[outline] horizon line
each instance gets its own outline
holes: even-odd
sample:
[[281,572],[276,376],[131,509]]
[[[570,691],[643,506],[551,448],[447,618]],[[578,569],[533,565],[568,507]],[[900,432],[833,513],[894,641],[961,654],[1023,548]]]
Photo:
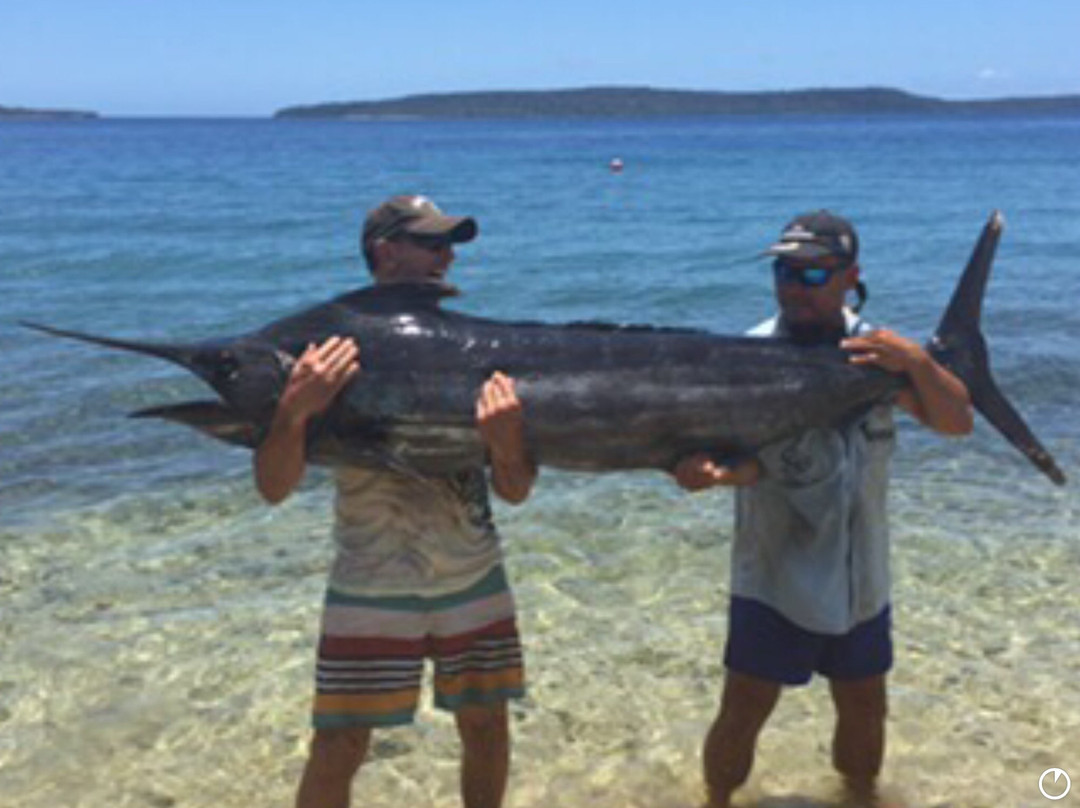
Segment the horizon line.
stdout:
[[[620,91],[742,96],[881,91],[901,93],[915,98],[946,103],[986,103],[1080,98],[1080,90],[1069,92],[1045,92],[1016,95],[968,97],[950,97],[925,94],[890,85],[809,86],[781,89],[742,90],[706,89],[632,84],[586,84],[582,85],[542,88],[497,88],[416,92],[373,98],[356,98],[335,101],[327,100],[286,104],[267,112],[149,112],[145,113],[109,112],[68,107],[11,105],[0,102],[0,120],[47,120],[50,115],[91,116],[85,119],[231,119],[273,119],[281,110],[318,106],[391,103],[418,98],[504,94],[532,95],[602,91]],[[5,117],[4,110],[27,114]]]

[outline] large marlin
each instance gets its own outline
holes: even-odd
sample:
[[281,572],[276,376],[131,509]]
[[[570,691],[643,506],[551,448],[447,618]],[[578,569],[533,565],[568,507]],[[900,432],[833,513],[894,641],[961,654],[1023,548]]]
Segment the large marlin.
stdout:
[[[361,347],[363,369],[322,417],[310,423],[307,446],[312,462],[389,467],[420,474],[442,474],[484,462],[484,449],[475,426],[474,402],[481,384],[496,369],[514,376],[523,405],[528,443],[538,463],[573,470],[672,469],[680,458],[702,450],[722,459],[747,456],[767,444],[810,427],[839,424],[896,393],[908,383],[905,377],[850,363],[844,350],[826,347],[808,348],[776,340],[721,336],[703,331],[589,323],[557,325],[484,319],[444,310],[439,305],[453,288],[423,284],[376,286],[355,291],[237,337],[186,344],[134,342],[25,323],[48,333],[162,357],[188,369],[208,383],[220,399],[162,406],[133,413],[137,417],[158,417],[187,424],[226,442],[254,447],[265,433],[295,358],[309,345],[339,334],[355,339]],[[1004,221],[996,211],[985,225],[941,323],[927,347],[933,357],[956,373],[967,385],[975,408],[1051,480],[1062,485],[1066,478],[993,381],[980,325],[982,300]]]

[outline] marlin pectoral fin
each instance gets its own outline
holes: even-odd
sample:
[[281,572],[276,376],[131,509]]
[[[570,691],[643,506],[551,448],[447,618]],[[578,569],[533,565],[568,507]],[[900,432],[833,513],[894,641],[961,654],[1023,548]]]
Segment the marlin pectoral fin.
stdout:
[[389,450],[378,447],[369,447],[365,453],[377,466],[422,483],[430,482],[430,478],[426,477],[405,460]]
[[343,462],[364,468],[391,471],[418,481],[426,480],[425,476],[404,458],[395,453],[386,443],[385,436],[379,428],[372,427],[363,439],[358,440],[355,433],[352,440],[345,442],[333,434],[323,419],[317,418],[309,422],[306,438],[308,460],[316,464],[332,466]]
[[148,408],[130,414],[132,418],[158,418],[184,424],[224,442],[249,448],[255,448],[262,439],[262,431],[256,424],[231,408],[217,401],[199,401]]

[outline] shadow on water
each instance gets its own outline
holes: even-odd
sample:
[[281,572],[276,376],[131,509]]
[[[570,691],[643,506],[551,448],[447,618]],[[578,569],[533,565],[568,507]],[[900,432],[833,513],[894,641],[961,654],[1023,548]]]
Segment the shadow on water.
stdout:
[[779,796],[757,797],[741,802],[736,798],[733,804],[735,808],[917,808],[909,803],[893,790],[884,789],[872,797],[854,796],[846,792],[840,792],[830,797],[790,794]]

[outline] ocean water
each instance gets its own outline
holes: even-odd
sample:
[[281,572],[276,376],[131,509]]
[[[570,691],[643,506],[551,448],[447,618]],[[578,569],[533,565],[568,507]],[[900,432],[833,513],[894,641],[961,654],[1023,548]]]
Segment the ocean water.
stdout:
[[[1080,118],[769,119],[734,120],[475,122],[110,121],[0,124],[0,655],[0,806],[231,807],[290,804],[304,756],[320,598],[331,553],[327,475],[315,469],[288,503],[269,509],[253,493],[247,455],[172,425],[125,419],[130,410],[202,394],[201,385],[161,362],[48,338],[16,326],[19,319],[139,338],[184,339],[236,333],[365,282],[356,242],[362,212],[391,193],[422,190],[450,212],[476,215],[482,236],[459,250],[452,278],[467,292],[453,307],[487,316],[558,321],[589,319],[696,326],[736,334],[772,312],[770,278],[758,254],[793,214],[823,205],[851,216],[861,230],[869,319],[921,340],[932,332],[986,215],[1000,208],[1008,221],[985,306],[984,325],[999,383],[1074,482],[1054,488],[982,421],[967,440],[942,440],[903,420],[892,495],[896,662],[892,677],[885,788],[909,807],[1037,806],[1041,772],[1060,766],[1078,783],[1061,805],[1080,804],[1080,429],[1076,392],[1080,383]],[[699,746],[716,707],[721,681],[732,513],[729,491],[685,495],[663,474],[579,475],[545,471],[527,504],[497,509],[525,638],[530,696],[513,708],[514,760],[508,807],[693,808],[701,801]],[[829,750],[833,714],[826,685],[788,691],[762,735],[755,771],[740,804],[769,808],[836,805]],[[356,785],[357,805],[456,806],[458,746],[451,722],[426,701],[415,726],[381,733]],[[626,163],[621,175],[607,169],[615,155]]]

